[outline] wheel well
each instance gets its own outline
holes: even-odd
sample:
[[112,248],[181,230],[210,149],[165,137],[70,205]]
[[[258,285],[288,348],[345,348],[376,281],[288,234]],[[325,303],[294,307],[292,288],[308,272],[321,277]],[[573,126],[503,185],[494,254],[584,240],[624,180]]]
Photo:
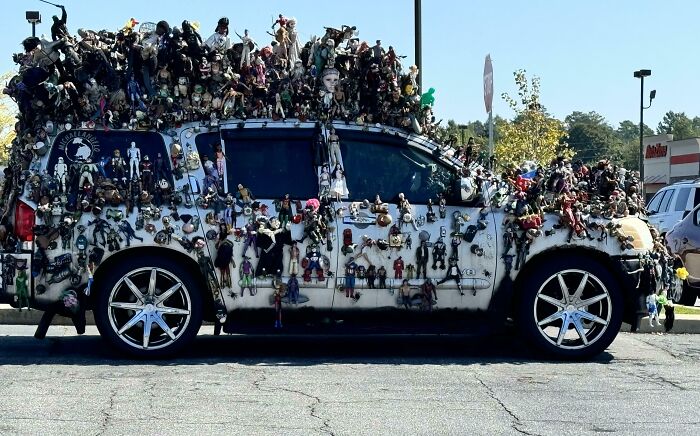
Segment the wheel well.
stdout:
[[[203,284],[199,290],[201,291],[204,303],[203,310],[204,319],[208,321],[213,321],[215,315],[213,296],[207,289],[205,279],[196,261],[187,255],[181,252],[167,248],[146,246],[126,248],[121,250],[104,260],[95,271],[93,287],[98,290],[103,279],[109,276],[112,266],[120,263],[128,258],[140,257],[144,258],[160,256],[167,257],[174,260],[183,267],[183,271],[193,276],[197,282]],[[90,299],[90,308],[92,308],[96,293],[92,293]]]
[[635,318],[635,302],[633,292],[634,288],[633,284],[634,280],[634,276],[627,275],[623,270],[620,263],[607,254],[600,251],[583,247],[556,247],[542,252],[531,258],[522,269],[514,281],[511,302],[508,314],[509,317],[513,318],[517,312],[517,307],[519,306],[521,294],[518,290],[524,285],[535,270],[545,263],[567,256],[585,257],[589,259],[593,259],[608,270],[613,276],[616,281],[616,284],[623,294],[624,308],[623,320],[629,323]]

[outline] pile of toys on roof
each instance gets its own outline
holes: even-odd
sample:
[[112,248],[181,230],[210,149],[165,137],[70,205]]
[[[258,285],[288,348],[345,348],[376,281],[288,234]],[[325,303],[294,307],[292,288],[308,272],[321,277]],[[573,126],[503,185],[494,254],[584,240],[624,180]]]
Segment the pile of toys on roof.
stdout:
[[21,130],[42,128],[47,121],[79,127],[166,129],[185,122],[194,121],[216,124],[219,120],[260,118],[312,120],[339,120],[406,127],[425,134],[434,132],[434,118],[432,114],[433,89],[421,96],[417,84],[418,68],[412,65],[405,71],[393,47],[384,48],[378,39],[373,46],[359,39],[356,27],[326,28],[322,37],[314,36],[307,42],[300,40],[297,20],[280,15],[271,28],[272,43],[259,46],[247,30],[242,34],[230,35],[229,18],[220,18],[211,36],[203,39],[194,23],[184,20],[178,28],[164,21],[140,24],[132,17],[120,31],[78,29],[77,35],[71,35],[66,27],[67,15],[62,6],[63,16],[54,18],[50,40],[30,36],[21,43],[25,51],[12,57],[19,66],[19,74],[13,78],[4,91],[16,101],[20,110]]

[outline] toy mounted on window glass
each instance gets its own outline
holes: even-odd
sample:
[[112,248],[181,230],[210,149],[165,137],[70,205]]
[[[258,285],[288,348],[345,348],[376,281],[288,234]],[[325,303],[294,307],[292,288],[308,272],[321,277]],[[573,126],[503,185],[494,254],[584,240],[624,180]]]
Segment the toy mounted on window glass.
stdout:
[[337,164],[333,171],[333,181],[331,191],[335,198],[338,202],[342,201],[342,198],[348,198],[349,192],[346,183],[345,173],[341,165]]

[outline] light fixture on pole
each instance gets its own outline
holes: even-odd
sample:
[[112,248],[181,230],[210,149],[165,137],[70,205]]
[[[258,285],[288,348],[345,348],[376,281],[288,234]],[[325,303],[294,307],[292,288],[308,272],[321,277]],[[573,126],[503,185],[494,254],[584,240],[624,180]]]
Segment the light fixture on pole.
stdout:
[[641,191],[642,197],[645,200],[644,173],[644,159],[643,138],[644,132],[643,111],[651,106],[651,101],[656,97],[656,92],[654,89],[650,94],[650,99],[649,106],[645,107],[644,104],[644,78],[651,76],[651,70],[647,69],[641,69],[634,72],[634,77],[640,79],[641,86],[640,109],[640,124],[639,147],[639,159]]
[[36,37],[36,31],[35,31],[37,23],[41,23],[41,16],[39,11],[26,11],[25,14],[26,19],[32,26],[32,37]]

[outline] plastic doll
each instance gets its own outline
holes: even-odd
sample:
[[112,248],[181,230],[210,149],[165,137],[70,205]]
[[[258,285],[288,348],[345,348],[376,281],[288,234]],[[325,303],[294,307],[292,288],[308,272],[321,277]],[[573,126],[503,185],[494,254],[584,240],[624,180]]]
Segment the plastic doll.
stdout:
[[285,194],[284,198],[279,201],[279,206],[278,216],[280,223],[281,227],[286,227],[288,223],[292,220],[293,216],[291,201],[289,197],[289,194]]
[[437,242],[434,243],[432,252],[433,256],[433,260],[432,269],[435,271],[440,263],[440,269],[445,270],[446,245],[442,237],[440,237]]
[[133,180],[140,177],[139,165],[141,160],[141,154],[140,149],[136,147],[136,143],[132,141],[130,147],[127,151],[127,155],[129,159],[129,176],[131,180]]
[[344,286],[345,290],[346,298],[354,297],[354,292],[356,275],[356,271],[357,265],[354,261],[354,257],[350,257],[349,261],[345,265],[345,281]]
[[345,174],[342,167],[337,163],[333,172],[333,184],[331,190],[332,193],[335,197],[336,201],[340,202],[343,197],[347,197],[349,194],[346,183]]
[[275,309],[275,321],[274,328],[282,328],[282,287],[278,285],[275,289],[273,296],[273,302]]
[[242,37],[240,34],[236,33],[241,40],[243,45],[242,50],[241,57],[239,65],[239,69],[243,69],[243,66],[250,67],[251,65],[250,55],[251,53],[251,45],[255,45],[254,41],[249,35],[248,29],[244,29],[244,34]]
[[395,279],[402,279],[403,277],[403,271],[405,267],[404,262],[401,256],[399,256],[393,263],[393,267],[395,275]]
[[253,285],[253,281],[254,269],[252,264],[247,256],[243,256],[243,260],[239,269],[240,277],[241,297],[243,297],[247,287],[251,296],[257,295]]
[[295,273],[292,274],[287,283],[287,292],[289,299],[288,301],[293,304],[298,304],[299,294],[299,283]]
[[654,292],[646,297],[646,302],[649,320],[650,327],[654,327],[653,321],[656,320],[657,326],[660,326],[659,315],[657,303],[657,296]]
[[463,297],[464,293],[461,284],[462,274],[461,270],[460,270],[456,259],[451,258],[449,261],[449,267],[447,270],[447,274],[444,278],[437,282],[437,285],[443,284],[449,280],[454,280],[457,286],[458,290]]
[[377,276],[379,280],[379,286],[377,286],[381,289],[386,289],[386,282],[387,272],[383,265],[377,270]]
[[366,270],[365,276],[367,280],[368,288],[370,289],[374,289],[375,287],[375,281],[377,273],[376,271],[376,267],[373,265],[369,265]]
[[330,149],[330,159],[332,165],[336,165],[340,164],[340,150],[339,137],[336,132],[335,128],[331,127],[328,138]]
[[292,243],[289,249],[290,258],[289,265],[289,275],[295,276],[298,274],[300,249],[299,249],[296,241]]
[[408,279],[404,279],[401,284],[399,288],[399,293],[401,297],[401,302],[406,310],[411,307],[411,288]]

